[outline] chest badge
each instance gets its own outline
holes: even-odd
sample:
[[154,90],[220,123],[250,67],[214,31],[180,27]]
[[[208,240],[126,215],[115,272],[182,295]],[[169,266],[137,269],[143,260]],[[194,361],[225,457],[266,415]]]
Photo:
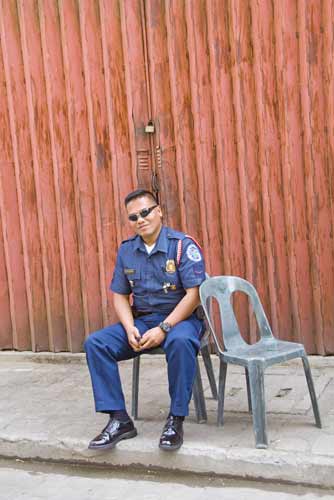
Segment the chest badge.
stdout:
[[168,259],[166,262],[166,272],[169,273],[175,273],[176,269],[176,267],[174,259]]

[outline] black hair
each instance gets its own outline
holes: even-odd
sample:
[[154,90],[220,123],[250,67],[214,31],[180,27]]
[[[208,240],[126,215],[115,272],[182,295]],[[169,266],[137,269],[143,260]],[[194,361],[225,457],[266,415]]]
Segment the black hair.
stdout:
[[125,206],[127,206],[129,202],[138,198],[145,197],[150,197],[158,205],[158,201],[154,194],[150,191],[145,189],[138,189],[132,192],[131,192],[125,197],[124,202]]

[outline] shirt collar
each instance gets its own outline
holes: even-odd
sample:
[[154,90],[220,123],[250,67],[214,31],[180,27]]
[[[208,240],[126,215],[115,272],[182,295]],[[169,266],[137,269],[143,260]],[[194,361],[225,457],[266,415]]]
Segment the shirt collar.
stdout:
[[[168,243],[167,228],[166,226],[162,226],[161,230],[151,255],[155,253],[161,251],[159,252],[167,253],[168,251]],[[144,242],[141,237],[138,235],[134,238],[134,241],[133,250],[140,250],[146,252],[145,245],[144,247]]]

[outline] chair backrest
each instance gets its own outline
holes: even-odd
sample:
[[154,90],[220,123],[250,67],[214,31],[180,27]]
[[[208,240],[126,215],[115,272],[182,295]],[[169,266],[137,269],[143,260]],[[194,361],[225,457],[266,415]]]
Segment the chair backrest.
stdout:
[[206,279],[200,287],[200,295],[201,301],[209,326],[214,338],[219,352],[223,351],[221,347],[213,324],[211,311],[212,307],[212,299],[216,299],[218,303],[222,328],[224,344],[226,350],[232,349],[248,345],[244,340],[241,335],[234,312],[231,297],[234,292],[238,291],[243,292],[248,295],[253,308],[258,325],[261,338],[273,339],[273,335],[268,321],[257,293],[253,285],[247,281],[239,277],[231,276],[217,276]]

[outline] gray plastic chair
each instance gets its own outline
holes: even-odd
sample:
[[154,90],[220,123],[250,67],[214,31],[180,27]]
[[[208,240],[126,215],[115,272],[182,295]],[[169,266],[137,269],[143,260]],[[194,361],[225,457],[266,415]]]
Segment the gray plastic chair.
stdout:
[[[193,387],[193,391],[192,394],[194,402],[196,417],[198,423],[203,423],[207,421],[207,415],[200,368],[199,362],[197,358],[197,370]],[[209,332],[208,327],[201,340],[200,352],[201,352],[204,363],[207,373],[213,398],[218,400],[218,393],[209,350]],[[131,413],[134,419],[138,418],[139,379],[140,363],[140,358],[142,355],[133,359],[132,386],[132,402]],[[164,354],[164,351],[158,347],[144,353],[149,355],[160,354]]]
[[[227,362],[245,367],[249,408],[253,415],[253,426],[257,448],[267,448],[268,444],[266,429],[266,421],[264,383],[264,369],[274,364],[300,357],[302,360],[308,386],[317,427],[321,428],[321,421],[312,376],[308,360],[303,344],[279,340],[274,337],[257,293],[252,284],[242,278],[230,276],[220,276],[207,279],[200,287],[200,294],[202,305],[220,357],[220,365],[218,399],[218,412],[217,425],[223,425],[225,388],[227,367]],[[231,300],[231,295],[237,291],[241,291],[248,295],[254,311],[259,328],[260,340],[252,345],[247,344],[243,339],[240,333]],[[214,297],[219,304],[220,318],[223,335],[224,349],[222,347],[216,334],[210,312],[211,301]]]

